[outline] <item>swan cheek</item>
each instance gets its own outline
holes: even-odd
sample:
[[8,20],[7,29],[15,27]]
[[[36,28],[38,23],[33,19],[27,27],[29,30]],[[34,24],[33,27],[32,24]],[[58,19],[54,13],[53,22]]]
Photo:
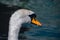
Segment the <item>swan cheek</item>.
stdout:
[[30,23],[31,22],[31,18],[27,16],[27,18],[26,16],[23,20],[24,23]]

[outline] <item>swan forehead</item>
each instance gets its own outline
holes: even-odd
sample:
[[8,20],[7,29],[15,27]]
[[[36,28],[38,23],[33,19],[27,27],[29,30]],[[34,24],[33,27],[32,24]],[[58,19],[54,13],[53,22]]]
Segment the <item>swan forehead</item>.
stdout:
[[34,12],[30,10],[24,9],[20,9],[19,12],[22,16],[26,15],[30,15],[35,13]]

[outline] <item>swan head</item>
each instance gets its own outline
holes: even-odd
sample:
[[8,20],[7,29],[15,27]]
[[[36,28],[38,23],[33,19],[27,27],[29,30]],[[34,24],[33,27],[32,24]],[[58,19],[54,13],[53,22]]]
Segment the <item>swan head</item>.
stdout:
[[33,11],[25,9],[21,9],[17,11],[19,13],[20,17],[20,18],[22,21],[22,23],[31,23],[39,26],[43,25],[37,20],[36,19],[36,15]]

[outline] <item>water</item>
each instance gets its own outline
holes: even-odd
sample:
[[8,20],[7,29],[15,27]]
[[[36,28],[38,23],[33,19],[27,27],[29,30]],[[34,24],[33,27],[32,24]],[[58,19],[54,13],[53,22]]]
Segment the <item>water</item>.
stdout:
[[43,1],[44,0],[35,0],[37,1],[32,1],[34,2],[30,1],[30,5],[28,6],[32,6],[29,8],[35,11],[37,15],[37,19],[43,24],[42,27],[37,27],[39,26],[33,25],[34,26],[30,29],[31,30],[24,33],[27,37],[28,39],[29,40],[60,40],[60,24],[59,26],[60,21],[58,20],[60,20],[59,16],[60,10],[59,12],[60,8],[59,4],[60,4],[59,2],[55,0],[54,1],[50,0],[52,1],[47,0]]
[[[32,24],[24,24],[28,30],[28,31],[26,31],[19,34],[19,39],[21,39],[21,40],[60,40],[60,24],[59,23],[60,23],[60,18],[59,18],[60,16],[59,13],[60,13],[60,4],[59,1],[56,0],[51,0],[49,1],[49,0],[46,0],[44,1],[44,0],[36,0],[36,1],[32,0],[28,3],[28,5],[26,5],[30,9],[33,10],[37,16],[37,18],[36,19],[38,19],[43,24],[42,26],[37,26]],[[1,40],[4,40],[7,39],[7,32],[8,32],[7,30],[8,30],[8,26],[7,26],[8,22],[7,22],[10,16],[10,14],[7,13],[10,13],[10,12],[5,12],[7,14],[1,13],[0,18],[1,18],[1,26],[3,26],[0,28],[0,30],[3,30],[3,31],[0,31],[1,34],[0,35],[2,34],[2,36],[0,37]],[[4,18],[6,18],[5,20]],[[6,27],[4,28],[4,26]],[[2,28],[4,28],[4,30]],[[4,22],[2,23],[2,22]],[[2,25],[3,24],[3,25]],[[29,28],[29,29],[28,28]],[[4,34],[4,35],[3,35]]]

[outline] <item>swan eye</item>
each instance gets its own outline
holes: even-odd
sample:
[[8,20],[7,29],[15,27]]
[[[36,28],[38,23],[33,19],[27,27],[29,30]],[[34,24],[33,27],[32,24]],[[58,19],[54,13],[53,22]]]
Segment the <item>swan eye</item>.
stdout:
[[29,15],[30,18],[36,18],[36,14],[31,14],[33,15]]

